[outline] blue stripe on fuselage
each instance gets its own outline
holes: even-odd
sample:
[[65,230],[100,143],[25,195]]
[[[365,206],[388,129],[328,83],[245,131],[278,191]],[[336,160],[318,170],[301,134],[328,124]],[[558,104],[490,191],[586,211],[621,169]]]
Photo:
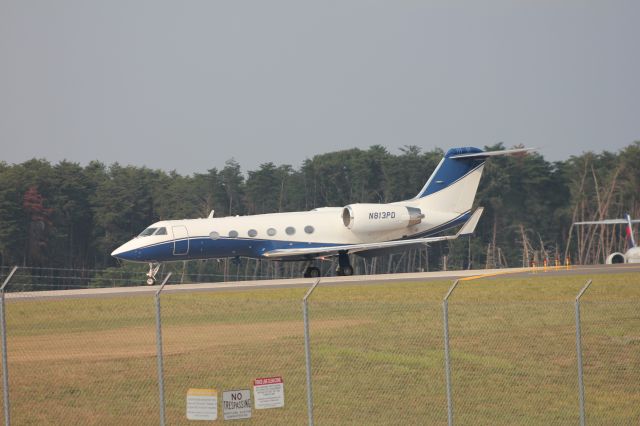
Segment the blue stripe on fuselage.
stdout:
[[236,257],[234,256],[260,258],[264,252],[279,249],[321,247],[329,247],[337,244],[270,240],[231,238],[221,238],[213,240],[208,237],[191,237],[189,241],[189,250],[187,255],[174,255],[174,240],[143,247],[118,254],[118,258],[125,260],[137,262],[157,262],[199,259]]

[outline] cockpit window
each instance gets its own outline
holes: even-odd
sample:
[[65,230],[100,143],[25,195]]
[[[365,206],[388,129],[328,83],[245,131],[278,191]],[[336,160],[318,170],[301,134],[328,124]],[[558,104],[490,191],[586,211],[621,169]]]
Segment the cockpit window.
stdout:
[[151,235],[158,229],[156,228],[151,227],[147,228],[139,234],[139,237],[143,237]]
[[156,232],[152,235],[167,235],[167,231],[165,227],[160,227],[162,228],[158,228]]

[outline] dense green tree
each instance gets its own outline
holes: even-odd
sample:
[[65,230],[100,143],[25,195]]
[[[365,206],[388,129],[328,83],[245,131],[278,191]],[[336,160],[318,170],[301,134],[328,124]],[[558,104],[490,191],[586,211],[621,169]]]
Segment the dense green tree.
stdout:
[[45,200],[38,190],[37,186],[33,185],[26,190],[23,196],[23,210],[27,220],[26,247],[24,258],[26,264],[41,266],[47,258],[48,250],[50,229],[52,225],[51,216],[53,209],[45,207]]
[[116,163],[109,168],[108,179],[100,181],[92,198],[92,206],[96,224],[103,230],[103,234],[97,238],[97,248],[103,255],[100,264],[111,264],[110,252],[120,244],[136,235],[151,223],[159,219],[158,215],[154,210],[154,184],[157,183],[162,173],[145,168],[140,168],[129,166],[123,167]]
[[90,198],[95,188],[91,180],[87,178],[86,170],[76,163],[63,161],[53,167],[51,178],[52,187],[51,200],[51,207],[53,211],[52,221],[57,225],[53,228],[51,247],[57,253],[63,253],[64,257],[56,256],[54,265],[74,268],[83,267],[87,264],[90,248],[92,244],[91,240],[93,223],[93,214],[90,203]]
[[21,258],[24,251],[24,236],[26,232],[26,217],[23,211],[21,203],[22,189],[23,184],[18,172],[19,166],[9,166],[4,163],[0,163],[0,255],[1,265],[14,264],[22,264]]
[[212,210],[216,210],[217,214],[220,215],[225,196],[224,189],[221,184],[221,179],[217,170],[215,168],[211,169],[205,174],[196,173],[193,178],[192,187],[189,189],[196,194],[197,200],[197,207],[201,216],[208,216]]
[[240,166],[235,160],[231,159],[226,162],[224,167],[219,174],[220,184],[224,191],[225,203],[221,207],[221,216],[244,214],[245,209],[244,200],[244,177],[241,172]]
[[279,173],[278,168],[272,163],[261,164],[258,170],[254,171],[249,171],[245,187],[246,201],[246,210],[248,214],[256,214],[278,212],[283,211],[283,201],[285,198],[285,186],[287,174]]
[[[366,150],[352,149],[318,155],[304,161],[299,170],[287,165],[264,164],[244,174],[236,160],[229,160],[222,170],[212,169],[192,176],[116,164],[108,166],[96,161],[84,166],[66,161],[53,165],[46,161],[35,159],[12,165],[0,162],[0,266],[14,265],[78,268],[102,268],[118,264],[109,255],[113,249],[155,221],[163,219],[205,217],[214,209],[216,216],[307,210],[323,206],[342,206],[356,202],[385,203],[414,198],[444,154],[440,149],[424,152],[417,146],[405,146],[397,155],[378,145]],[[474,267],[514,266],[567,256],[580,263],[602,262],[610,251],[624,251],[627,247],[623,227],[571,227],[574,221],[621,217],[625,212],[640,218],[640,168],[640,142],[635,142],[619,152],[586,153],[552,164],[536,153],[514,157],[496,157],[487,162],[475,203],[486,208],[473,238],[421,247],[390,255],[356,260],[357,271],[432,270],[444,267],[445,255],[448,268],[467,268],[470,260]],[[280,265],[252,260],[243,260],[239,263],[208,261],[166,266],[181,274],[210,280],[244,276],[298,274],[301,266],[296,264]],[[505,149],[502,143],[486,149]],[[113,269],[108,277],[112,281],[117,274]]]
[[206,216],[208,213],[202,204],[201,195],[194,189],[196,178],[188,176],[182,176],[173,171],[168,174],[170,175],[158,174],[151,178],[154,182],[154,186],[152,196],[154,204],[153,213],[160,220],[180,218],[193,218]]

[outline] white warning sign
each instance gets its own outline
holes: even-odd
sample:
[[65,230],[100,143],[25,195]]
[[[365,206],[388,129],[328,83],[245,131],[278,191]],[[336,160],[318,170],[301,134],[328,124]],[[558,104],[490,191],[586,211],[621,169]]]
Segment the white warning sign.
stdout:
[[223,410],[224,420],[243,419],[251,417],[252,409],[250,389],[243,390],[223,391]]
[[217,391],[214,389],[192,389],[194,388],[188,390],[187,397],[187,405],[186,414],[188,420],[217,420]]
[[254,380],[254,391],[255,409],[264,409],[284,407],[284,387],[282,377],[272,377],[268,378],[259,378]]

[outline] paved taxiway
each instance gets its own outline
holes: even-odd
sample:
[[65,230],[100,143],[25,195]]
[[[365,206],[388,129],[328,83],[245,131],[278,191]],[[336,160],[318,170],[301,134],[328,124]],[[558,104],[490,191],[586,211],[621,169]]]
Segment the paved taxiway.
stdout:
[[[606,265],[574,266],[568,269],[563,267],[557,268],[528,268],[517,268],[481,270],[443,271],[434,272],[355,276],[345,277],[323,277],[321,285],[359,285],[422,281],[449,280],[481,275],[486,275],[488,279],[507,275],[511,277],[525,277],[567,275],[583,275],[587,277],[601,274],[624,273],[640,273],[640,264],[623,264],[619,265]],[[154,295],[160,286],[136,286],[132,287],[100,288],[48,291],[6,293],[7,301],[28,299],[33,300],[82,298],[93,297],[100,298],[120,296]],[[162,293],[176,293],[183,292],[244,290],[255,289],[296,287],[310,287],[317,279],[305,278],[292,279],[207,283],[166,285]]]

